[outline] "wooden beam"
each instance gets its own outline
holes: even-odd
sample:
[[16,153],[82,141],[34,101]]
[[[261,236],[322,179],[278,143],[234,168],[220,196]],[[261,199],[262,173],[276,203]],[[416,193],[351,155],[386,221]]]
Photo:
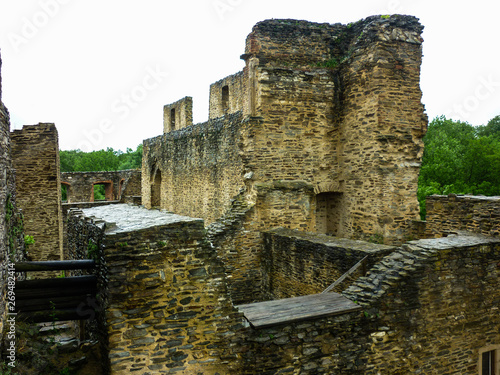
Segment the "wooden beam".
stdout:
[[94,260],[89,259],[87,260],[73,260],[51,261],[43,261],[23,262],[19,262],[15,264],[15,268],[16,272],[41,271],[64,270],[87,269],[93,268],[96,264]]
[[55,309],[72,308],[76,308],[83,303],[82,307],[88,304],[87,298],[94,298],[95,302],[95,297],[90,294],[82,294],[80,295],[75,295],[59,297],[43,298],[37,298],[26,300],[16,300],[16,312],[37,311]]
[[76,295],[92,294],[93,296],[97,291],[97,286],[91,283],[77,286],[56,287],[48,288],[19,289],[15,291],[16,293],[16,301],[41,298],[47,299],[60,297],[64,297]]
[[43,279],[37,279],[20,281],[16,281],[16,290],[28,289],[45,288],[59,288],[63,289],[68,288],[72,286],[83,286],[88,285],[92,286],[97,285],[97,277],[94,275],[87,275],[83,276],[74,276],[61,278]]
[[84,311],[84,315],[76,309],[63,309],[59,310],[50,310],[27,312],[20,312],[17,316],[19,320],[32,322],[36,323],[45,322],[64,321],[71,320],[86,320],[91,318],[95,316],[90,309]]
[[368,256],[366,256],[362,259],[352,267],[344,274],[332,284],[321,293],[325,293],[329,292],[338,285],[342,282],[350,275],[356,271],[361,265],[364,265],[364,261],[366,260]]

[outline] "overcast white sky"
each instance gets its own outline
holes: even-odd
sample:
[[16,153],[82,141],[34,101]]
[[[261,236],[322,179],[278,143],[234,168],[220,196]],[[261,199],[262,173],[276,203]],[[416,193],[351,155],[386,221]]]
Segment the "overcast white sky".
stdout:
[[2,60],[2,100],[11,113],[11,130],[40,122],[54,122],[58,128],[60,148],[66,150],[78,148],[87,151],[109,147],[124,150],[128,147],[135,149],[142,140],[162,134],[162,107],[185,96],[192,96],[194,101],[194,122],[204,122],[208,117],[208,96],[210,84],[243,68],[243,61],[238,58],[244,51],[245,39],[255,22],[271,18],[290,18],[333,23],[350,23],[374,14],[409,14],[418,17],[424,26],[424,55],[421,80],[424,104],[430,119],[443,114],[476,125],[484,124],[500,113],[500,58],[498,21],[499,7],[495,1],[487,0],[466,1],[411,0],[310,0],[306,1],[276,0],[194,0],[188,1],[148,0],[0,0],[0,45]]

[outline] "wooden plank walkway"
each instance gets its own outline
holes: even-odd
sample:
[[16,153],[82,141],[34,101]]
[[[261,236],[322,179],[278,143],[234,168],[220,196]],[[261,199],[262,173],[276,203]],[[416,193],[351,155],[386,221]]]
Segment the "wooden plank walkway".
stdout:
[[270,301],[261,302],[236,306],[243,314],[253,328],[261,328],[304,320],[313,319],[352,312],[363,308],[338,293],[331,293],[326,293],[303,296]]

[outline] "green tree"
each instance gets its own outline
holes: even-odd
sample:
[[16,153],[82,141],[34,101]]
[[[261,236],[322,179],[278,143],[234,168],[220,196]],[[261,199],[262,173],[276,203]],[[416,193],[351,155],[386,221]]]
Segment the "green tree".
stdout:
[[120,150],[116,151],[111,148],[107,148],[106,150],[101,150],[89,152],[85,152],[78,150],[60,151],[60,164],[62,172],[93,171],[111,171],[127,169],[134,169],[141,168],[142,162],[142,144],[140,144],[135,151],[130,148],[129,147],[125,153]]
[[428,131],[424,138],[425,147],[419,179],[418,197],[421,209],[421,217],[425,219],[425,197],[434,194],[459,194],[496,195],[500,194],[500,116],[495,117],[485,126],[476,128],[465,122],[449,120],[442,116],[434,119],[429,125]]
[[480,135],[483,136],[493,136],[497,138],[500,138],[500,115],[497,116],[490,120],[486,126],[480,126],[478,129]]

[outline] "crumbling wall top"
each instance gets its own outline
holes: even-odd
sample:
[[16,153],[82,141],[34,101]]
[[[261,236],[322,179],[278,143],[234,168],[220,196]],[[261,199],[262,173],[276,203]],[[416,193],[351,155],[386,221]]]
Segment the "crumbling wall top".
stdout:
[[309,65],[327,60],[339,53],[339,48],[344,53],[357,46],[376,40],[386,41],[391,39],[413,43],[422,43],[420,35],[424,29],[416,17],[403,15],[377,15],[347,25],[339,24],[317,23],[300,20],[282,19],[265,20],[256,24],[247,38],[245,53],[242,58],[246,60],[252,56],[259,58],[262,65],[271,60],[277,60],[281,62],[290,62]]

